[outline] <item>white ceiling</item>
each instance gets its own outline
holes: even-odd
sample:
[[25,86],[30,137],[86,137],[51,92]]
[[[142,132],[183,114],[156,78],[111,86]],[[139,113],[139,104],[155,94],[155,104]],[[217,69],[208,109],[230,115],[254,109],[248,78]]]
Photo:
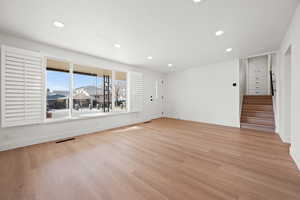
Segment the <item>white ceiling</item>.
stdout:
[[[170,71],[167,65],[171,62],[176,70],[191,67],[196,67],[206,64],[243,56],[277,50],[299,0],[206,0],[202,3],[195,4],[192,0],[68,0],[0,0],[0,30],[18,36],[93,55],[118,61],[124,63],[152,69],[164,72]],[[52,24],[54,20],[62,21],[66,26],[62,29],[55,28]],[[226,31],[222,37],[215,37],[215,32],[220,29]],[[231,53],[225,53],[225,49],[230,47],[234,48]],[[121,48],[114,48],[114,43],[119,43]],[[148,60],[146,56],[152,56],[153,60]]]

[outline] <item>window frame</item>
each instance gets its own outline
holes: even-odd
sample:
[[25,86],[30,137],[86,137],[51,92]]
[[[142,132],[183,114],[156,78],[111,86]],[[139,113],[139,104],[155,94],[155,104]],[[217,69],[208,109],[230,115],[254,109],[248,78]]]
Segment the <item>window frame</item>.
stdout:
[[[45,113],[44,118],[44,123],[61,122],[65,121],[83,119],[92,118],[103,117],[113,115],[120,115],[128,113],[130,113],[129,103],[130,101],[129,92],[130,90],[129,85],[130,87],[129,80],[129,70],[119,69],[118,69],[111,67],[99,67],[94,65],[84,63],[76,62],[48,55],[44,55],[44,63],[45,77],[44,81],[45,87],[44,110]],[[104,113],[104,112],[95,113],[95,114],[88,116],[83,115],[81,116],[74,116],[73,113],[73,106],[74,74],[74,65],[77,65],[89,67],[104,70],[108,70],[112,72],[111,80],[112,88],[112,108],[111,112]],[[56,119],[50,118],[46,119],[47,101],[47,59],[51,59],[56,61],[69,63],[69,72],[70,76],[69,81],[69,93],[70,91],[69,100],[69,114],[67,117],[63,118]],[[126,93],[126,111],[122,112],[116,112],[115,110],[115,106],[113,102],[115,101],[115,73],[117,72],[122,72],[126,73],[126,88],[127,86]]]
[[[113,70],[113,74],[114,78],[112,82],[113,86],[112,91],[113,93],[112,97],[113,107],[115,111],[115,105],[116,95],[115,90],[116,72],[125,73],[126,73],[126,112],[130,112],[129,101],[130,100],[129,93],[130,95],[129,90],[130,90],[129,85],[130,87],[129,78],[129,72],[124,71],[120,70]],[[115,112],[118,113],[124,113],[122,112]]]

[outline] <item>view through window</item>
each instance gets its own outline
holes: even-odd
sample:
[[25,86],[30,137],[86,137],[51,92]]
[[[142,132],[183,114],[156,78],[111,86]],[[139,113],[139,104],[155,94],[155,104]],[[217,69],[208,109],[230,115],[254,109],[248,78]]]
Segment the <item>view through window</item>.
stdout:
[[[78,65],[74,65],[74,71],[73,80],[74,84],[73,95],[73,112],[74,116],[83,115],[87,115],[102,112],[110,112],[112,107],[111,104],[112,95],[111,90],[111,81],[112,71]],[[105,88],[105,81],[106,76],[108,81],[108,88]],[[107,91],[104,90],[107,89]]]
[[48,58],[47,63],[47,104],[46,117],[56,119],[65,118],[69,117],[69,110],[70,112],[69,105],[70,94],[69,87],[70,78],[69,67],[69,63],[62,62],[49,59]]
[[[108,112],[127,112],[127,73],[123,72],[115,71],[115,81],[113,82],[113,71],[99,68],[79,65],[74,64],[72,68],[73,73],[71,74],[70,63],[63,62],[55,60],[49,59],[47,61],[47,119],[59,119],[71,117],[89,116],[93,116],[94,114]],[[115,90],[113,90],[113,86],[112,83],[114,83]],[[74,84],[70,87],[70,83]],[[113,98],[115,102],[112,102]],[[72,91],[70,91],[71,87]]]
[[127,104],[126,106],[127,98],[127,73],[125,72],[120,72],[116,71],[115,74],[115,79],[114,83],[115,91],[115,111],[119,112],[122,111],[127,111]]

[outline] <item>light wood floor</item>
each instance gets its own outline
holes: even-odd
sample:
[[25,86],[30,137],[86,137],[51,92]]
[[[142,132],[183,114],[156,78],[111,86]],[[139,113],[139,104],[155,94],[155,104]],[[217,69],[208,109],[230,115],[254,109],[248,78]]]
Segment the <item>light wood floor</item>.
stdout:
[[103,132],[80,137],[73,141],[58,144],[54,143],[48,143],[4,152],[0,152],[0,200],[37,200],[111,200],[138,200],[149,199],[158,200],[162,199],[187,200],[235,199],[244,200],[289,200],[300,199],[300,174],[288,153],[288,145],[282,143],[277,135],[272,134],[205,124],[167,119],[159,119],[150,123]]

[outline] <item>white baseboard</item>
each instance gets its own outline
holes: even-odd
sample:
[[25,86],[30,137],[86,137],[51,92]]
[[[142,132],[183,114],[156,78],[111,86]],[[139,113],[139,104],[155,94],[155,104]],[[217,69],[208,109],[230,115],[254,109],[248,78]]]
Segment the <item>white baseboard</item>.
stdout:
[[280,133],[280,131],[276,132],[279,136],[282,142],[285,143],[291,144],[291,143],[285,136]]
[[125,126],[132,125],[140,123],[142,123],[146,120],[140,120],[129,123],[126,123],[104,129],[94,128],[85,129],[81,129],[77,131],[66,131],[62,133],[62,132],[58,135],[56,134],[44,136],[36,138],[32,138],[24,140],[19,140],[9,143],[0,144],[0,151],[4,151],[18,148],[42,143],[56,141],[62,139],[79,136],[107,130],[114,128],[120,128]]
[[196,120],[190,119],[180,118],[169,115],[165,117],[167,118],[180,120],[193,122],[200,123],[215,125],[228,127],[239,128],[240,128],[240,124],[239,123],[235,124],[229,123],[222,123],[216,122],[206,121]]
[[300,170],[300,155],[296,153],[296,152],[292,146],[290,148],[290,156],[292,157],[296,164],[299,170]]

